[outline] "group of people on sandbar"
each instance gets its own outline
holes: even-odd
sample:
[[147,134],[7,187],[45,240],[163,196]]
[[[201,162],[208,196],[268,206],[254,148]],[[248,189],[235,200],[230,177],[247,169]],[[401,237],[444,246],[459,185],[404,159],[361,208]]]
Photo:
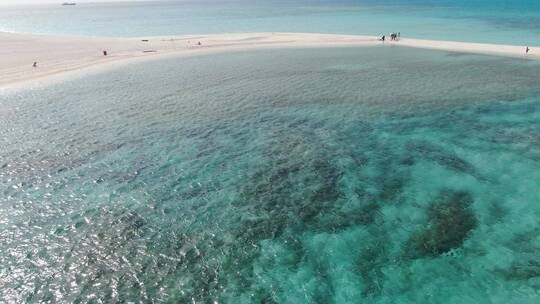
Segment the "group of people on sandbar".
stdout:
[[[392,32],[390,35],[390,40],[397,41],[400,39],[400,34],[399,32],[397,33]],[[379,40],[384,42],[386,40],[386,36],[384,34]]]

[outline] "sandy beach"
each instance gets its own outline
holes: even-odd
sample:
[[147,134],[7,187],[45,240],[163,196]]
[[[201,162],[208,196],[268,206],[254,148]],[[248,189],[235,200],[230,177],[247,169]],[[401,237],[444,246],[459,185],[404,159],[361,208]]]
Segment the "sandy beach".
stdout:
[[[378,37],[368,36],[299,33],[249,33],[206,35],[167,36],[130,38],[109,38],[67,37],[12,33],[0,33],[2,44],[0,51],[0,87],[16,84],[53,75],[63,74],[70,71],[76,71],[95,66],[109,66],[154,58],[161,58],[165,56],[180,56],[222,51],[264,48],[307,47],[369,46],[383,44]],[[540,59],[540,49],[532,47],[529,54],[525,55],[525,46],[517,46],[414,39],[403,38],[398,41],[387,40],[384,45],[391,46],[395,45],[419,48],[532,59]],[[103,56],[103,50],[108,51],[108,56]],[[33,62],[37,62],[37,68],[32,66]]]

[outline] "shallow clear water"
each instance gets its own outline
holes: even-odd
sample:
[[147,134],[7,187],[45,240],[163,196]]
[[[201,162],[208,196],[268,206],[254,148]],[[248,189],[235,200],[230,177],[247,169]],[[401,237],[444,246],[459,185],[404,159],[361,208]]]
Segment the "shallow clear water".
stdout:
[[0,294],[2,302],[101,302],[249,303],[538,303],[540,296],[540,86],[539,62],[389,47],[255,51],[173,59],[129,66],[110,72],[25,91],[3,92],[0,98]]
[[0,31],[8,31],[72,35],[137,37],[149,35],[199,34],[233,32],[277,31],[377,35],[399,32],[405,37],[540,46],[540,2],[532,0],[413,0],[295,0],[291,1],[275,0],[261,0],[257,1],[237,0],[219,1],[205,0],[201,1],[157,1],[125,3],[84,3],[67,7],[56,4],[38,6],[4,7],[0,8]]

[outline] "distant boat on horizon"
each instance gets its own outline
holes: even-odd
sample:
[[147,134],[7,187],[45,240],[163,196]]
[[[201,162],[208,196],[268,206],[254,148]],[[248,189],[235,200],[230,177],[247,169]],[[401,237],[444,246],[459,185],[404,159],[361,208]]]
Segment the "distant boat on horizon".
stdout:
[[61,6],[73,6],[77,4],[73,2],[65,2],[61,4],[63,5]]

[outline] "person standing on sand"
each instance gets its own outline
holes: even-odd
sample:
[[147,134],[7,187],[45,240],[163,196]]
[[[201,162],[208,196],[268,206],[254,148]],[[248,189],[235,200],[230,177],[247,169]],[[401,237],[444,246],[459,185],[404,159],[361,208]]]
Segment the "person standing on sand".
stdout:
[[107,56],[108,54],[106,50],[103,50],[103,56]]
[[528,54],[530,50],[530,49],[527,45],[526,50],[526,54]]
[[380,41],[384,42],[385,40],[385,35],[383,35],[380,39]]
[[33,65],[34,68],[38,67],[37,66],[37,62],[34,62]]

